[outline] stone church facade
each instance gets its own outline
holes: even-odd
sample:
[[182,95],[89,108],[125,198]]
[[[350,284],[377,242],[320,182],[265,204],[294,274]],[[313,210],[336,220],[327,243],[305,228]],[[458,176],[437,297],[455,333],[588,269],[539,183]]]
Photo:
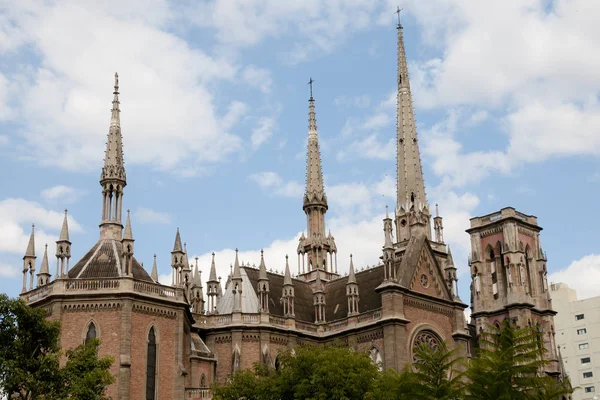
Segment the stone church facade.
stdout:
[[[250,368],[256,362],[277,366],[277,354],[299,345],[341,342],[358,351],[367,352],[381,368],[401,369],[413,360],[415,345],[425,342],[434,347],[443,340],[465,357],[471,353],[472,337],[464,317],[465,303],[458,297],[457,274],[449,247],[443,241],[443,222],[436,209],[434,217],[426,197],[401,24],[398,28],[397,163],[397,202],[392,213],[383,219],[382,251],[378,266],[356,270],[351,259],[338,261],[335,237],[326,230],[327,198],[324,187],[312,83],[309,104],[306,189],[302,203],[308,224],[298,244],[296,257],[277,261],[284,274],[273,273],[265,253],[258,267],[241,264],[236,254],[231,273],[223,285],[216,273],[214,253],[208,281],[202,283],[198,264],[190,261],[178,229],[171,255],[172,285],[159,284],[156,260],[149,274],[135,257],[135,242],[129,214],[123,215],[123,199],[127,182],[123,159],[118,77],[115,73],[114,97],[104,165],[100,178],[102,197],[99,241],[79,260],[72,264],[67,212],[57,245],[55,274],[51,276],[47,250],[37,274],[33,229],[24,259],[22,298],[32,306],[45,308],[50,318],[61,321],[61,347],[72,348],[95,336],[101,340],[100,355],[114,356],[112,371],[117,380],[107,391],[113,399],[210,399],[210,386],[215,380],[224,380],[237,369]],[[552,323],[552,312],[545,291],[545,260],[539,246],[539,229],[533,217],[504,216],[489,229],[496,233],[488,235],[485,219],[472,221],[470,232],[474,249],[470,262],[475,289],[474,306],[475,335],[482,326],[507,316],[538,323],[546,334]],[[512,284],[496,272],[498,283],[491,278],[488,241],[494,253],[511,266]],[[531,270],[530,278],[517,280],[518,264]],[[340,276],[337,262],[349,262],[349,275]],[[292,276],[289,263],[296,264],[298,275]],[[505,308],[507,302],[517,306]]]

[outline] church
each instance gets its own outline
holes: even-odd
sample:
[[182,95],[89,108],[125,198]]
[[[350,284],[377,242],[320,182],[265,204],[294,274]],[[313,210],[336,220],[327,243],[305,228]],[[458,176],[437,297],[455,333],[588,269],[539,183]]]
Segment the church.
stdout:
[[[156,261],[149,272],[136,259],[134,230],[128,213],[123,213],[126,178],[120,121],[119,82],[115,73],[114,95],[104,163],[100,177],[102,200],[98,242],[79,260],[72,261],[67,212],[56,248],[56,268],[51,267],[46,249],[37,273],[33,228],[23,261],[23,285],[21,298],[32,306],[47,309],[49,319],[61,321],[61,345],[65,350],[97,337],[101,341],[100,354],[113,356],[112,372],[117,380],[106,391],[113,399],[210,399],[210,384],[224,380],[238,369],[250,368],[257,362],[278,368],[278,353],[299,345],[340,342],[357,351],[368,353],[380,369],[400,369],[414,360],[414,348],[422,342],[436,348],[442,340],[467,358],[474,350],[477,336],[486,326],[510,318],[516,323],[536,326],[547,344],[548,356],[553,362],[548,373],[558,374],[558,364],[554,343],[553,316],[546,279],[546,257],[540,246],[538,220],[509,208],[471,220],[472,251],[470,256],[472,323],[467,323],[464,312],[467,306],[458,296],[457,269],[443,235],[443,219],[427,203],[402,30],[400,23],[397,30],[398,73],[397,78],[397,203],[382,221],[381,253],[379,266],[356,269],[352,260],[338,261],[335,237],[326,228],[328,201],[324,188],[315,103],[311,90],[308,106],[308,131],[306,185],[302,204],[307,226],[297,245],[297,254],[277,262],[282,274],[272,272],[262,255],[259,267],[241,264],[236,254],[231,272],[224,283],[217,277],[214,255],[207,282],[202,282],[198,264],[189,259],[187,249],[177,230],[171,255],[172,285],[159,284]],[[348,276],[338,274],[338,262],[349,262]]]

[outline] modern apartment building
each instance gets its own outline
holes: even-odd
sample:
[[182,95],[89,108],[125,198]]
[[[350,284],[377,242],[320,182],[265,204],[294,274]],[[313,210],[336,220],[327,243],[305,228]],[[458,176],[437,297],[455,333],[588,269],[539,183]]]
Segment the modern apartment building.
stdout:
[[571,380],[572,386],[581,388],[573,393],[573,400],[600,399],[600,296],[578,300],[576,291],[564,283],[551,284],[551,295],[553,308],[557,313],[554,318],[556,330],[556,342],[566,370]]

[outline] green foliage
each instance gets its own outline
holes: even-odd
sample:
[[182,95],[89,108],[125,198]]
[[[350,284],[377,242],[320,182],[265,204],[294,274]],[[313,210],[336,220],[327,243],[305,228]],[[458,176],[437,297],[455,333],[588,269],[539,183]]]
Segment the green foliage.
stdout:
[[444,343],[434,350],[422,344],[417,350],[417,362],[404,368],[401,372],[390,370],[379,373],[367,355],[352,351],[343,346],[297,348],[296,353],[288,352],[279,355],[279,369],[275,370],[262,365],[255,365],[254,371],[237,371],[228,381],[214,386],[214,399],[219,400],[245,400],[305,399],[430,400],[555,400],[573,392],[567,380],[559,382],[541,372],[547,364],[543,359],[543,344],[537,332],[530,328],[518,329],[507,322],[500,328],[482,336],[480,354],[468,364]]
[[102,400],[106,399],[103,394],[106,386],[115,380],[108,372],[113,359],[107,358],[98,358],[97,351],[99,343],[96,339],[87,345],[80,345],[75,349],[67,351],[65,367],[60,367],[61,352],[59,344],[60,327],[58,322],[46,320],[46,310],[28,307],[21,299],[9,299],[5,294],[0,294],[0,394],[12,398],[25,400],[46,399],[78,399],[82,400],[93,399]]
[[480,341],[481,347],[478,357],[472,360],[467,375],[469,379],[467,399],[478,400],[518,400],[551,399],[560,394],[570,393],[566,383],[558,384],[553,383],[554,379],[540,374],[548,362],[543,359],[544,351],[543,343],[536,330],[529,327],[517,329],[507,319],[500,328],[490,327],[490,332],[483,333]]
[[320,400],[330,399],[337,400],[362,399],[371,389],[378,375],[377,367],[373,364],[367,354],[351,351],[347,347],[338,345],[332,345],[324,347],[297,347],[295,354],[289,351],[278,355],[278,370],[256,364],[253,372],[245,371],[239,371],[232,375],[229,381],[222,384],[218,384],[213,388],[214,398],[222,400],[236,400],[243,398],[248,400],[297,399]]
[[87,344],[83,344],[74,349],[66,350],[67,361],[61,372],[62,377],[64,384],[62,392],[62,399],[73,398],[80,400],[108,400],[104,393],[107,386],[114,382],[114,378],[110,373],[109,369],[113,362],[111,357],[98,358],[98,348],[100,344],[98,339],[93,339]]

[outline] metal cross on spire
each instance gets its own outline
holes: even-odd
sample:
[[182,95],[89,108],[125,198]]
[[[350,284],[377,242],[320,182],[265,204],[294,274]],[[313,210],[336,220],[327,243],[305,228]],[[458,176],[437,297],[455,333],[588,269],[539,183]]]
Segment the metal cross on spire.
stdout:
[[403,9],[398,6],[397,5],[397,9],[395,13],[396,15],[397,13],[398,19],[398,25],[400,25],[400,14]]
[[310,96],[312,99],[313,95],[313,87],[312,85],[314,81],[311,76],[311,78],[310,78],[308,83],[310,86]]

